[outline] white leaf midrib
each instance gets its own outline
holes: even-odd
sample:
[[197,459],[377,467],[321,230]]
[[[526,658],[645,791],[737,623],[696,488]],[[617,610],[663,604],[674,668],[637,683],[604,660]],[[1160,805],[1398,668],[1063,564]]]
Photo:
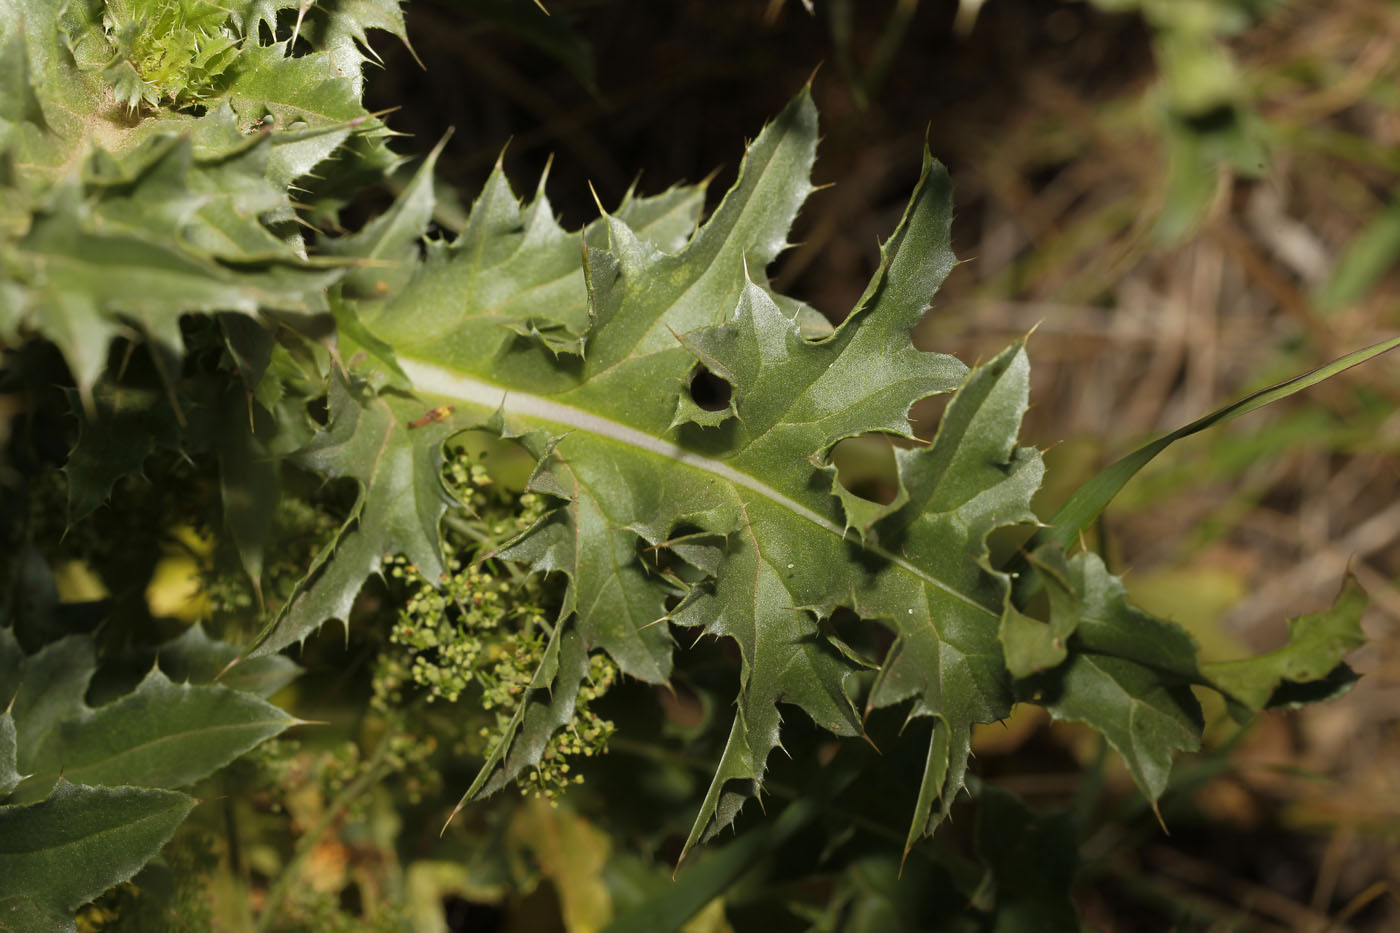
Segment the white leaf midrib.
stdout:
[[[840,538],[845,538],[845,529],[772,487],[718,459],[704,456],[671,442],[586,410],[565,404],[554,399],[504,387],[419,360],[400,355],[399,365],[418,390],[428,394],[461,401],[490,410],[556,425],[565,431],[581,431],[638,449],[709,474],[752,492]],[[898,555],[872,546],[873,551],[918,578],[984,612],[989,611],[977,601]]]

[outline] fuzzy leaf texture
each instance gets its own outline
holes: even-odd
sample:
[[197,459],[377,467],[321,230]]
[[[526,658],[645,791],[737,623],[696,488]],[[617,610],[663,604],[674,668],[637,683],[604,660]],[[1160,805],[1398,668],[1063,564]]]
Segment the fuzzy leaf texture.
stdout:
[[[726,749],[690,837],[691,846],[726,827],[761,784],[768,755],[780,744],[780,704],[795,706],[836,735],[859,736],[863,727],[845,682],[858,665],[824,622],[840,606],[891,629],[896,641],[867,700],[872,707],[908,703],[910,718],[930,720],[929,755],[909,834],[910,843],[939,822],[963,784],[972,725],[1004,717],[1013,698],[997,635],[1008,582],[986,564],[985,536],[996,527],[1033,520],[1028,502],[1043,472],[1039,454],[1014,444],[1027,398],[1028,364],[1019,344],[971,372],[953,357],[915,350],[909,336],[954,261],[949,247],[950,195],[946,172],[931,160],[865,294],[843,326],[823,334],[810,308],[771,293],[765,276],[807,194],[817,135],[816,111],[805,89],[749,147],[738,181],[706,224],[672,252],[658,247],[618,212],[584,235],[579,290],[580,237],[560,230],[542,196],[522,207],[498,171],[487,185],[456,242],[429,242],[425,259],[401,292],[385,300],[357,302],[359,323],[394,351],[420,400],[372,391],[374,353],[332,383],[331,424],[312,447],[325,473],[358,477],[365,492],[358,524],[339,542],[357,568],[306,614],[294,602],[259,651],[298,641],[328,616],[346,619],[349,598],[379,554],[355,538],[404,547],[431,577],[436,485],[430,489],[441,439],[453,429],[481,424],[521,438],[541,458],[531,484],[559,505],[504,554],[569,578],[564,610],[528,708],[550,707],[521,720],[467,795],[491,790],[532,761],[527,749],[565,719],[584,666],[564,661],[584,650],[604,650],[632,677],[659,684],[671,674],[672,626],[735,640],[743,657],[735,713]],[[888,507],[854,500],[839,485],[828,454],[842,438],[873,432],[909,436],[908,408],[919,398],[956,391],[937,437],[929,447],[899,452],[900,493]],[[729,407],[720,413],[698,409],[687,388],[701,365],[731,385]],[[408,425],[429,406],[451,406],[452,417],[417,429]],[[305,592],[334,580],[339,554],[329,554]],[[393,494],[394,519],[375,517],[379,486]],[[403,457],[391,483],[378,477],[386,457]]]
[[0,928],[19,930],[74,930],[70,912],[114,885],[133,876],[165,844],[196,803],[192,797],[168,790],[132,787],[90,787],[61,781],[44,801],[24,806],[0,806]]
[[[18,804],[41,799],[61,776],[76,784],[177,788],[201,779],[297,721],[255,695],[221,685],[177,684],[155,668],[129,693],[105,705],[89,707],[84,698],[97,663],[91,636],[70,635],[24,656],[8,629],[0,629],[0,692],[9,698],[8,729],[0,728],[0,755],[4,754],[4,731],[10,731],[14,744],[8,765],[0,759],[0,772],[18,770],[21,777],[9,788]],[[201,633],[171,643],[177,658],[170,666],[198,677],[201,657],[207,658],[220,647]],[[276,672],[258,663],[240,682],[253,683]]]

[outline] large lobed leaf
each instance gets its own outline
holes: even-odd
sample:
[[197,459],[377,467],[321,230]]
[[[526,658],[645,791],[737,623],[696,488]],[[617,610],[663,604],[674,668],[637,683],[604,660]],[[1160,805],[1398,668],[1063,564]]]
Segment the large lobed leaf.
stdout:
[[[907,704],[909,718],[930,721],[929,749],[906,845],[939,823],[964,783],[972,724],[1001,719],[1017,698],[1042,703],[1057,717],[1082,720],[1107,736],[1151,801],[1165,790],[1173,751],[1197,747],[1202,723],[1191,685],[1217,688],[1239,711],[1333,695],[1355,679],[1340,658],[1355,642],[1356,593],[1294,631],[1298,642],[1276,655],[1201,670],[1189,635],[1128,605],[1122,584],[1091,554],[1068,558],[1058,549],[1083,515],[1063,516],[1039,535],[1024,589],[1049,580],[1050,622],[1030,618],[1008,593],[1011,576],[989,566],[985,538],[999,526],[1035,522],[1028,503],[1042,476],[1039,454],[1014,443],[1027,400],[1028,363],[1019,343],[971,372],[951,357],[914,350],[908,336],[953,262],[948,246],[950,201],[946,174],[931,159],[869,287],[844,324],[833,330],[812,309],[770,291],[765,274],[806,194],[816,138],[815,111],[805,91],[751,144],[736,184],[707,223],[696,230],[702,190],[677,188],[653,199],[629,197],[617,211],[573,235],[558,227],[542,189],[522,205],[497,166],[456,240],[419,242],[433,213],[431,155],[387,215],[337,245],[337,253],[367,261],[332,299],[340,352],[329,382],[329,422],[296,457],[321,475],[355,479],[361,494],[341,530],[249,653],[262,656],[304,639],[330,617],[348,621],[355,595],[386,553],[403,552],[432,580],[443,570],[438,523],[451,504],[439,481],[442,442],[461,427],[482,426],[519,440],[539,459],[530,485],[559,504],[501,555],[568,578],[564,605],[528,694],[463,800],[493,792],[538,761],[550,735],[570,719],[591,650],[604,650],[631,676],[659,684],[671,675],[671,624],[734,640],[741,657],[735,719],[686,849],[730,824],[747,798],[759,792],[769,753],[780,744],[780,704],[793,705],[838,736],[862,734],[847,677],[862,666],[878,668],[864,699],[867,708]],[[829,458],[836,442],[865,432],[909,436],[908,409],[919,398],[955,391],[933,443],[897,452],[898,490],[888,505],[862,500],[843,487]],[[1224,409],[1134,454],[1073,500],[1096,513],[1131,473],[1176,438],[1259,406],[1388,347],[1382,345]],[[842,607],[892,631],[894,643],[879,662],[859,657],[837,637],[830,619]],[[702,372],[728,384],[722,405],[701,405],[689,388]]]
[[[541,189],[522,205],[497,167],[456,240],[420,243],[433,215],[432,153],[388,214],[308,258],[287,191],[339,148],[360,167],[389,168],[384,129],[359,104],[367,28],[404,34],[397,0],[308,5],[280,0],[181,4],[196,54],[185,67],[139,74],[134,47],[162,3],[0,1],[0,337],[32,328],[56,341],[75,371],[86,431],[69,464],[77,516],[99,504],[116,476],[139,468],[154,444],[188,444],[159,395],[93,391],[113,336],[138,333],[178,355],[183,313],[227,311],[220,328],[245,387],[216,401],[227,525],[255,584],[285,454],[324,476],[352,478],[361,492],[346,521],[255,646],[262,656],[303,639],[329,618],[347,619],[362,584],[388,553],[403,552],[432,580],[445,570],[438,524],[453,503],[440,482],[441,443],[461,427],[484,426],[521,440],[540,461],[530,484],[557,506],[503,554],[569,579],[563,609],[527,698],[465,797],[491,793],[538,759],[551,733],[569,721],[590,650],[605,650],[628,675],[659,684],[671,676],[673,626],[734,641],[741,660],[730,738],[685,848],[722,831],[760,786],[788,704],[839,736],[863,733],[849,675],[873,666],[865,707],[907,706],[909,719],[929,720],[929,747],[906,845],[937,825],[964,784],[972,724],[1000,719],[1020,697],[1103,731],[1152,800],[1165,790],[1172,752],[1197,746],[1201,723],[1191,685],[1218,688],[1239,712],[1333,695],[1355,679],[1341,657],[1358,643],[1359,590],[1352,584],[1333,610],[1294,623],[1290,646],[1264,658],[1199,667],[1186,633],[1136,610],[1096,557],[1037,549],[1021,590],[1049,583],[1049,624],[1026,616],[987,557],[986,535],[1004,525],[1035,522],[1028,504],[1043,472],[1038,452],[1015,446],[1027,399],[1028,363],[1019,343],[971,371],[950,356],[916,351],[908,337],[951,265],[947,174],[927,157],[919,184],[867,290],[840,328],[768,287],[767,272],[809,192],[816,113],[805,90],[750,146],[733,190],[699,229],[702,187],[634,198],[577,234],[560,228]],[[62,773],[78,781],[173,787],[192,782],[291,722],[248,692],[170,682],[158,669],[122,700],[91,710],[82,699],[94,662],[87,640],[68,638],[27,657],[0,640],[0,684],[17,684],[13,707],[0,716],[0,792],[34,800]],[[306,374],[248,316],[268,312],[334,316],[327,424],[306,444],[258,431],[258,418],[301,406],[283,393]],[[933,442],[897,452],[898,492],[889,504],[866,501],[843,487],[829,458],[839,440],[870,433],[909,437],[911,404],[955,392]],[[1146,460],[1175,439],[1283,396],[1396,343],[1390,342],[1225,408],[1137,452],[1090,484],[1033,543],[1066,544]],[[890,630],[893,642],[883,659],[862,659],[834,633],[838,608]],[[210,674],[228,654],[197,632],[181,643],[188,669]],[[271,38],[279,10],[295,8],[308,55]],[[263,691],[288,674],[266,656],[233,672]],[[18,901],[0,893],[0,910],[62,913],[67,897]],[[691,391],[702,376],[728,385],[718,406]],[[45,807],[85,794],[61,782]],[[46,810],[10,807],[0,817],[34,819]],[[1015,865],[993,880],[1014,889]]]
[[[660,249],[619,213],[605,218],[606,242],[590,231],[571,237],[557,227],[542,196],[522,208],[498,172],[489,182],[455,243],[430,243],[424,264],[392,300],[359,302],[357,317],[376,340],[391,346],[424,405],[451,405],[456,413],[443,423],[408,428],[414,409],[354,370],[332,383],[332,422],[312,449],[337,453],[317,465],[330,474],[358,477],[365,491],[354,532],[341,540],[355,571],[336,581],[337,553],[308,582],[308,593],[329,579],[340,600],[322,599],[308,615],[288,610],[260,651],[297,641],[329,615],[345,619],[354,588],[379,557],[354,536],[404,548],[429,572],[423,549],[435,548],[433,471],[440,437],[460,426],[489,423],[524,440],[541,459],[531,486],[557,498],[560,505],[505,554],[570,578],[562,622],[534,688],[554,712],[523,720],[468,794],[489,791],[532,761],[522,753],[562,720],[584,667],[559,660],[582,650],[605,649],[629,675],[658,684],[670,676],[672,623],[736,641],[742,657],[736,713],[726,750],[691,836],[691,845],[727,826],[761,782],[767,757],[779,743],[780,703],[793,705],[838,735],[863,733],[845,679],[859,666],[825,621],[841,606],[888,627],[896,639],[867,702],[874,707],[910,702],[910,717],[932,720],[930,749],[909,840],[936,824],[963,784],[971,726],[1006,715],[1012,695],[997,636],[1008,580],[987,566],[984,539],[997,526],[1033,520],[1028,504],[1042,473],[1038,453],[1014,446],[1027,395],[1027,358],[1019,344],[972,372],[948,355],[915,351],[908,337],[954,260],[948,247],[950,203],[947,173],[931,161],[866,293],[843,326],[816,338],[810,309],[769,291],[765,274],[807,193],[817,134],[815,110],[805,90],[750,146],[738,180],[708,222],[678,248]],[[828,456],[838,440],[868,432],[909,436],[908,408],[919,398],[957,390],[933,444],[899,453],[900,494],[888,507],[858,500],[840,486]],[[702,366],[730,384],[729,408],[717,413],[697,407],[688,387]],[[386,457],[405,457],[394,482],[420,477],[410,495],[376,478]],[[394,520],[370,518],[375,498],[393,495]]]
[[[90,708],[84,698],[96,666],[92,637],[72,635],[51,643],[31,655],[23,655],[8,629],[0,629],[0,694],[7,698],[9,729],[0,728],[0,755],[4,753],[3,731],[14,734],[13,762],[8,766],[0,756],[0,775],[17,768],[19,777],[9,789],[18,803],[41,799],[61,776],[76,784],[178,788],[201,779],[297,721],[255,695],[221,685],[174,682],[154,668],[133,691],[108,704]],[[173,641],[171,666],[193,676],[206,675],[221,646],[199,633]],[[251,667],[240,682],[258,687],[269,678],[276,684],[289,664]]]
[[114,885],[133,876],[166,843],[196,802],[191,796],[167,790],[133,787],[91,787],[62,781],[44,801],[24,806],[0,806],[0,927],[17,930],[74,930],[70,912]]
[[[68,635],[25,655],[8,628],[0,628],[0,694],[7,707],[0,717],[0,802],[0,872],[0,929],[73,929],[72,910],[137,872],[164,845],[197,801],[174,790],[203,778],[296,721],[251,692],[205,683],[175,683],[154,668],[133,691],[105,705],[90,708],[84,698],[97,665],[92,636]],[[232,646],[211,640],[197,626],[163,647],[162,665],[186,678],[206,682],[236,653]],[[265,694],[287,681],[296,668],[284,658],[253,661],[230,679],[239,686]]]
[[[438,478],[443,440],[461,427],[482,426],[520,440],[539,461],[529,485],[558,504],[501,555],[568,578],[563,607],[531,689],[462,801],[493,792],[537,762],[550,735],[570,719],[589,651],[604,650],[632,677],[660,684],[671,676],[673,626],[734,641],[741,659],[734,716],[725,750],[685,848],[726,828],[761,785],[769,754],[780,745],[781,705],[794,706],[837,736],[863,734],[847,678],[864,666],[878,668],[863,701],[868,709],[905,703],[910,720],[929,720],[929,745],[906,846],[938,824],[965,782],[972,725],[1005,717],[1016,698],[1040,702],[1057,717],[1082,720],[1107,735],[1150,800],[1164,792],[1173,751],[1198,746],[1202,722],[1191,685],[1214,687],[1243,709],[1286,680],[1298,698],[1345,687],[1344,652],[1359,604],[1352,599],[1294,632],[1307,641],[1280,654],[1202,673],[1187,633],[1129,606],[1123,586],[1092,554],[1066,558],[1053,531],[1032,558],[1035,580],[1049,580],[1049,623],[1028,616],[1009,598],[1010,575],[990,567],[985,540],[997,527],[1036,521],[1028,505],[1043,473],[1039,452],[1015,446],[1028,395],[1028,362],[1020,343],[970,371],[951,356],[915,350],[908,335],[952,265],[948,176],[931,158],[866,292],[841,327],[822,326],[812,309],[770,291],[765,274],[807,193],[816,137],[816,113],[805,90],[750,146],[736,183],[707,223],[695,230],[699,192],[680,188],[654,199],[629,198],[618,211],[572,236],[559,227],[542,192],[522,205],[497,167],[455,241],[428,240],[421,262],[412,247],[431,215],[430,159],[388,215],[342,245],[345,254],[386,261],[355,273],[336,308],[341,362],[329,381],[330,422],[298,457],[323,475],[355,478],[362,493],[344,527],[251,653],[262,655],[305,638],[329,617],[347,621],[355,595],[386,552],[403,551],[432,580],[443,568],[437,523],[449,505]],[[861,499],[843,487],[829,458],[835,443],[867,432],[909,437],[908,408],[921,397],[954,392],[933,442],[896,452],[898,489],[887,505]],[[837,637],[831,619],[839,608],[890,630],[894,641],[883,659],[862,659]],[[702,373],[728,385],[717,406],[690,391]],[[1309,666],[1296,662],[1316,642],[1330,649]]]

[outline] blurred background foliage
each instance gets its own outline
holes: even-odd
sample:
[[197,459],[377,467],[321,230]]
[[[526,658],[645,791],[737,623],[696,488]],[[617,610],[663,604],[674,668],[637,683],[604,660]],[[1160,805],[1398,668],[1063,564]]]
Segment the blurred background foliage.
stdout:
[[[416,0],[406,8],[411,49],[376,38],[384,70],[369,74],[368,109],[391,109],[400,152],[425,154],[447,129],[437,223],[451,231],[497,159],[525,191],[549,167],[548,195],[572,228],[613,204],[634,184],[647,194],[710,175],[712,201],[733,176],[743,140],[812,76],[825,131],[815,181],[837,183],[808,202],[774,285],[828,311],[855,303],[917,177],[922,140],[949,166],[956,188],[956,268],[915,340],[972,362],[1032,330],[1033,402],[1024,439],[1047,449],[1058,484],[1042,491],[1041,515],[1112,457],[1229,399],[1395,333],[1400,319],[1400,5],[1386,0],[815,0],[550,0],[548,16],[523,0]],[[440,839],[441,815],[469,779],[469,761],[444,753],[471,745],[477,715],[378,715],[364,707],[389,626],[358,625],[320,635],[300,659],[309,673],[277,697],[303,718],[326,721],[220,778],[259,791],[198,809],[160,864],[83,915],[89,929],[153,922],[249,928],[272,900],[287,908],[273,928],[513,930],[771,930],[1026,929],[1067,906],[1034,886],[1072,875],[1081,918],[1096,929],[1400,929],[1400,377],[1386,357],[1275,407],[1173,447],[1126,490],[1094,532],[1143,607],[1190,627],[1210,661],[1281,643],[1284,617],[1329,605],[1349,566],[1372,598],[1359,686],[1340,702],[1265,718],[1244,732],[1214,708],[1205,753],[1182,763],[1162,808],[1168,836],[1093,733],[1025,710],[977,735],[978,815],[954,820],[899,870],[900,815],[914,761],[833,747],[821,808],[809,805],[812,778],[776,759],[766,816],[746,811],[739,837],[670,872],[717,741],[712,720],[730,663],[719,646],[698,647],[672,693],[621,683],[597,707],[621,733],[556,807],[529,797],[468,809]],[[878,498],[889,452],[868,444],[843,451],[843,476]],[[166,596],[203,567],[196,537],[160,566]],[[503,488],[518,488],[520,463],[507,449],[480,450]],[[354,207],[366,219],[388,204],[394,187],[362,191]],[[793,722],[794,761],[824,740]],[[869,726],[880,747],[900,726],[877,717]],[[931,435],[940,410],[930,403],[918,423]]]

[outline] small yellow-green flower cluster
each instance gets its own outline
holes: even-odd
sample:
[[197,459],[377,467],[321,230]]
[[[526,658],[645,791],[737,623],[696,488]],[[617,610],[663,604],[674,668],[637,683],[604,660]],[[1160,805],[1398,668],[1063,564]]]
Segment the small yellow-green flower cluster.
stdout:
[[465,452],[459,452],[445,461],[443,469],[444,481],[457,499],[475,513],[479,514],[491,504],[493,500],[486,492],[486,487],[491,486],[492,482],[488,471],[484,465],[473,461],[472,457]]
[[[589,658],[589,673],[578,694],[573,718],[567,726],[553,735],[542,754],[539,766],[517,778],[523,795],[533,794],[552,800],[564,792],[571,783],[582,783],[583,775],[571,774],[570,757],[590,757],[605,753],[608,740],[616,730],[613,723],[600,717],[590,709],[590,703],[605,694],[615,681],[618,671],[614,663],[603,654],[595,654]],[[501,733],[510,716],[498,713],[497,736]]]
[[[479,690],[481,710],[491,713],[494,723],[478,730],[489,755],[506,731],[525,697],[544,655],[550,632],[538,579],[501,565],[473,562],[474,555],[489,553],[537,521],[545,505],[533,494],[510,495],[493,486],[484,468],[463,452],[447,459],[443,473],[448,488],[471,515],[471,525],[440,581],[429,581],[402,555],[385,558],[390,583],[406,588],[406,597],[389,637],[398,652],[384,652],[375,681],[376,705],[383,709],[403,704],[412,691],[432,702],[456,703],[467,692]],[[615,727],[590,710],[590,703],[602,696],[617,677],[617,668],[605,656],[591,657],[589,677],[580,690],[573,719],[549,741],[538,768],[521,777],[522,791],[552,797],[582,777],[572,774],[569,759],[601,753]]]
[[446,460],[443,469],[444,482],[454,497],[480,524],[479,533],[500,544],[533,525],[544,513],[544,502],[536,493],[525,491],[516,496],[508,496],[495,487],[488,471],[465,452],[459,452]]

